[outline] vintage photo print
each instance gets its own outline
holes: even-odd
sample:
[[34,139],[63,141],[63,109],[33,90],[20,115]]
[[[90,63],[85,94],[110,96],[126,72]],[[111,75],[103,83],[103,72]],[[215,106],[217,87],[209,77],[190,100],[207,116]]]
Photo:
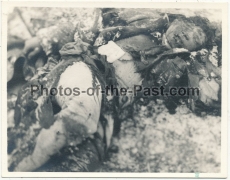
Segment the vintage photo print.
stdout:
[[179,177],[202,178],[223,178],[227,176],[227,62],[228,58],[227,3],[166,3],[134,2],[130,3],[94,2],[90,3],[76,2],[3,2],[2,27],[2,108],[2,137],[3,177]]

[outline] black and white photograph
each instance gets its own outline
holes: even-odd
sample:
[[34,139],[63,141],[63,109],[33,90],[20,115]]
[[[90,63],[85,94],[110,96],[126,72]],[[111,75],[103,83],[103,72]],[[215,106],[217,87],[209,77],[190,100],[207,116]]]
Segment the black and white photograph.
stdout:
[[202,5],[196,4],[172,7],[152,3],[129,6],[121,3],[116,6],[109,3],[87,6],[78,6],[79,2],[68,6],[55,5],[54,1],[51,7],[44,2],[36,5],[19,4],[7,6],[5,33],[5,55],[3,59],[5,66],[5,72],[4,79],[6,90],[5,102],[6,110],[2,121],[6,124],[3,128],[5,146],[3,150],[6,155],[4,165],[8,175],[12,173],[25,173],[40,174],[54,172],[61,173],[74,173],[73,176],[78,177],[78,173],[95,173],[99,176],[105,174],[129,173],[129,177],[137,173],[146,174],[154,178],[154,174],[181,173],[195,178],[206,177],[205,174],[211,174],[222,177],[226,177],[227,153],[227,84],[227,50],[226,18],[226,3],[208,3]]

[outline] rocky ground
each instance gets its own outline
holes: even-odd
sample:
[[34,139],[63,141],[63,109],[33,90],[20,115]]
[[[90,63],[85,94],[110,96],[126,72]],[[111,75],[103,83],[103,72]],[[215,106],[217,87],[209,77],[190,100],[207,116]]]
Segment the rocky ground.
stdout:
[[185,173],[194,172],[211,173],[220,172],[221,132],[221,119],[222,118],[210,115],[205,115],[202,117],[198,117],[187,108],[186,105],[182,105],[177,108],[176,114],[170,114],[163,104],[160,100],[156,102],[152,101],[148,106],[135,105],[135,112],[132,119],[130,118],[122,122],[121,131],[118,137],[114,138],[114,142],[119,148],[118,153],[110,153],[110,158],[104,165],[101,171],[111,172],[181,172]]

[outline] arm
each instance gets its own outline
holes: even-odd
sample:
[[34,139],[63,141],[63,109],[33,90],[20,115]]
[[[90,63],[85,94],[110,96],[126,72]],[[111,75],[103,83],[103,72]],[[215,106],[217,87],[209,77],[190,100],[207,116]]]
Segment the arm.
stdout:
[[63,45],[69,42],[73,42],[74,40],[74,34],[76,29],[72,23],[68,22],[69,23],[64,23],[53,26],[39,30],[37,34],[40,44],[48,57],[51,53],[56,54],[60,50]]

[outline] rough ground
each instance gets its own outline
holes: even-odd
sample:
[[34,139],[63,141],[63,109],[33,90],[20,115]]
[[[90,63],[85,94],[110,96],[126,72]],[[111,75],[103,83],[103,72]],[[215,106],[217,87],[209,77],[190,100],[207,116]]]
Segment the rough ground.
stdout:
[[206,115],[203,117],[198,117],[183,105],[177,108],[176,114],[171,115],[161,101],[152,102],[147,106],[136,105],[133,119],[128,119],[122,123],[120,135],[114,139],[114,143],[119,147],[118,153],[110,153],[110,160],[105,163],[101,171],[111,172],[185,172],[183,173],[194,172],[211,173],[220,172],[220,162],[221,124],[221,119],[222,118],[210,115]]

